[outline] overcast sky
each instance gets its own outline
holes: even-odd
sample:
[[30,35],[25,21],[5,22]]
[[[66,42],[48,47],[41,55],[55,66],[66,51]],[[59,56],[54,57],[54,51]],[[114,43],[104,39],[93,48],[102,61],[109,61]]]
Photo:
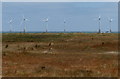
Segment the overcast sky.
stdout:
[[24,25],[23,24],[19,24],[21,23],[23,14],[29,21],[25,22],[27,23],[27,31],[45,31],[45,29],[44,22],[40,20],[43,19],[47,17],[49,18],[47,30],[48,28],[48,31],[63,31],[64,29],[64,19],[66,19],[66,30],[69,31],[97,31],[98,29],[98,16],[101,15],[101,28],[104,32],[105,31],[109,29],[109,23],[108,19],[111,18],[113,18],[112,26],[112,30],[115,31],[119,30],[118,29],[118,7],[117,2],[3,2],[2,5],[2,16],[3,26],[2,24],[3,31],[8,31],[10,30],[10,26],[8,23],[11,18],[13,18],[12,29],[14,29],[16,31],[22,31],[24,27]]

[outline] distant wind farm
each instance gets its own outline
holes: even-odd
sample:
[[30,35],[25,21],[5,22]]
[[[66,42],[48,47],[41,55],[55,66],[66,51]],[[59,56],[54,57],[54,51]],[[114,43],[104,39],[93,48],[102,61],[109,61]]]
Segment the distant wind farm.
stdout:
[[12,77],[16,78],[20,77],[24,78],[33,77],[47,78],[51,77],[56,78],[58,77],[63,78],[82,78],[80,79],[87,78],[107,78],[112,79],[118,77],[118,53],[119,55],[118,47],[119,49],[118,42],[118,16],[117,7],[118,3],[114,2],[4,2],[2,5],[2,9],[3,13],[2,18],[2,47],[2,77]]

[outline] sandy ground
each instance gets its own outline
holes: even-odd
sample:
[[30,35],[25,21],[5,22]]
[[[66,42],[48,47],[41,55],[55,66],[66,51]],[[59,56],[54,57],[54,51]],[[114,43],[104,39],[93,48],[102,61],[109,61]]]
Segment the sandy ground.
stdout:
[[[47,37],[45,33],[42,37],[42,34],[29,34],[30,36],[19,36],[22,37],[23,38],[18,39],[19,35],[13,37],[8,34],[4,34],[6,35],[3,35],[3,46],[2,44],[3,49],[2,53],[3,57],[3,76],[8,77],[12,76],[21,77],[70,77],[117,77],[118,71],[118,39],[117,34],[71,34],[70,36],[67,34],[61,34],[63,35],[55,34],[46,34],[48,35]],[[34,35],[39,35],[33,38]],[[56,36],[59,35],[58,37]]]

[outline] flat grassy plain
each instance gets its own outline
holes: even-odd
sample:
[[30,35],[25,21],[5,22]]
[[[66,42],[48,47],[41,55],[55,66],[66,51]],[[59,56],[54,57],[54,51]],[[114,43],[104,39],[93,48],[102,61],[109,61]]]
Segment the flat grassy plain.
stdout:
[[3,76],[6,77],[117,77],[118,73],[118,34],[116,33],[105,33],[101,34],[95,33],[24,33],[26,34],[20,33],[3,33],[2,38],[2,46],[3,52],[2,50],[3,68]]

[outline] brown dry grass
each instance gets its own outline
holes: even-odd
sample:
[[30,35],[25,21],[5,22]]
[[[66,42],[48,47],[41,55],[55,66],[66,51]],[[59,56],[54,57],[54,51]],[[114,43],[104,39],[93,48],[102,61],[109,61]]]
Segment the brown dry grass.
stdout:
[[[29,77],[112,77],[116,77],[118,73],[118,61],[117,54],[115,53],[111,54],[106,52],[111,52],[111,51],[115,52],[118,51],[118,35],[116,34],[91,34],[79,33],[57,34],[45,33],[43,34],[24,34],[26,35],[20,34],[3,34],[3,76],[7,77],[10,76],[15,76],[20,77],[18,76]],[[51,41],[53,44],[52,46],[48,46]],[[6,45],[8,45],[7,49]]]

